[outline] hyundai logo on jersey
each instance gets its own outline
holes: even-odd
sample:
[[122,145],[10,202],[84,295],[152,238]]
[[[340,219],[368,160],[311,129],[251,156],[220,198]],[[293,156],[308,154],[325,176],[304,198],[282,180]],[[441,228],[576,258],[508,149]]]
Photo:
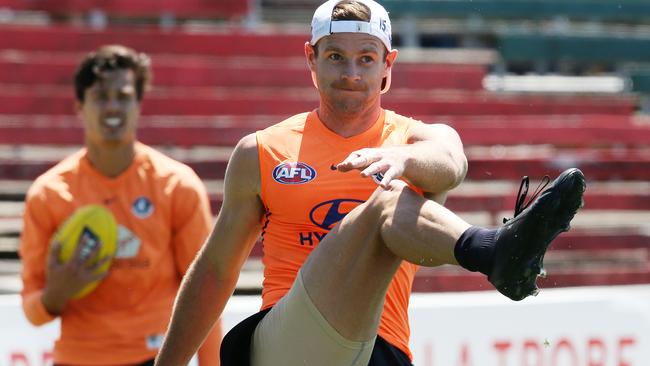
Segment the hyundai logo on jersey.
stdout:
[[134,201],[132,205],[132,211],[135,216],[139,218],[143,219],[149,216],[153,211],[154,207],[152,203],[147,197],[141,196]]
[[316,178],[316,173],[315,169],[304,163],[300,162],[286,162],[280,164],[273,169],[273,179],[279,183],[284,184],[301,184],[309,182]]
[[310,220],[319,227],[326,230],[330,230],[351,211],[360,204],[365,201],[354,199],[335,199],[329,201],[323,202],[315,206],[310,213]]

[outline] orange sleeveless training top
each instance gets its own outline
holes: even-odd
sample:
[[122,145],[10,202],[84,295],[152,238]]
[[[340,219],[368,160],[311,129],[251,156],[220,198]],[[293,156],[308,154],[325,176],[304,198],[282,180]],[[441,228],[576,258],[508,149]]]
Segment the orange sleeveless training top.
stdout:
[[[266,129],[256,133],[259,152],[261,180],[261,197],[266,209],[266,214],[263,235],[264,255],[263,309],[273,306],[290,288],[299,269],[315,246],[352,209],[369,198],[378,185],[372,178],[363,178],[358,174],[337,172],[330,167],[342,161],[353,151],[363,148],[402,144],[406,144],[408,128],[416,121],[386,110],[381,113],[376,123],[368,130],[356,136],[345,138],[334,133],[320,121],[316,112],[299,114]],[[378,334],[412,358],[408,345],[410,332],[407,311],[413,278],[418,267],[407,262],[403,262],[389,287]]]

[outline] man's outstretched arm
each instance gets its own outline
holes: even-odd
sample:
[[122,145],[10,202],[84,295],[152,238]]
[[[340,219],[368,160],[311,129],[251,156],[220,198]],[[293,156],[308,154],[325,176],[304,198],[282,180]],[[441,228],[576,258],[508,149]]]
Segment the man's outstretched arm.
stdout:
[[264,208],[259,198],[259,165],[255,135],[251,134],[242,139],[234,150],[227,168],[224,186],[224,201],[215,226],[206,243],[190,267],[182,282],[174,307],[171,323],[156,362],[157,366],[186,365],[197,350],[222,312],[235,287],[241,267],[248,256],[259,235]]
[[410,129],[408,135],[408,144],[403,145],[361,149],[352,153],[336,167],[343,172],[355,169],[360,170],[362,175],[369,176],[378,173],[383,174],[382,186],[386,188],[391,180],[403,177],[425,192],[434,193],[445,192],[455,187],[463,181],[467,171],[467,161],[460,138],[454,129],[444,124],[425,124],[417,121]]

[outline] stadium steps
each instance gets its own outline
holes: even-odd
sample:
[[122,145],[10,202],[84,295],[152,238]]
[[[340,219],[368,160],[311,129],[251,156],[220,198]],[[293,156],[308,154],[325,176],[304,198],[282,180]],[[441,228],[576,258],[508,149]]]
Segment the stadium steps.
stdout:
[[[260,258],[254,258],[244,263],[237,282],[235,290],[235,295],[244,295],[257,294],[261,293],[261,287],[263,278],[262,269],[262,264]],[[0,294],[12,294],[19,293],[22,288],[22,283],[20,278],[21,264],[18,259],[3,259],[2,254],[2,238],[0,238]]]
[[[558,148],[548,145],[533,146],[502,146],[496,149],[493,147],[469,146],[465,149],[469,162],[468,180],[478,180],[507,179],[517,181],[523,176],[541,177],[547,174],[553,176],[570,167],[579,167],[590,180],[619,180],[650,181],[650,147],[621,148],[613,147],[598,148]],[[0,177],[7,179],[33,179],[55,164],[59,159],[69,153],[70,149],[55,148],[28,152],[25,147],[4,146],[0,151],[8,152],[0,154]],[[195,147],[187,149],[176,148],[164,150],[174,157],[188,164],[204,179],[223,179],[228,158],[228,148]],[[39,151],[48,152],[39,155]]]
[[194,30],[180,27],[170,30],[161,29],[157,27],[143,27],[114,26],[109,29],[95,30],[84,27],[57,25],[34,26],[30,25],[0,25],[0,49],[46,52],[88,52],[106,44],[122,44],[148,54],[194,54],[219,57],[233,56],[272,57],[301,56],[304,44],[308,39],[308,24],[301,28],[300,32],[281,33],[275,28],[265,32],[262,25],[257,32],[248,32],[243,29],[223,28],[198,29]]
[[[271,57],[284,60],[288,57],[294,57],[304,61],[304,44],[309,38],[309,25],[304,23],[304,17],[298,25],[284,22],[281,29],[273,25],[260,24],[254,32],[234,26],[180,26],[174,29],[163,29],[143,26],[133,27],[114,25],[109,29],[100,30],[79,26],[71,26],[48,24],[41,26],[0,24],[0,32],[8,39],[0,39],[0,50],[16,52],[49,53],[76,53],[79,57],[103,44],[123,44],[151,55],[162,55],[166,58],[171,55],[186,56],[210,56],[218,58],[240,57],[259,58]],[[455,48],[433,49],[400,47],[399,62],[442,63],[485,66],[493,64],[498,60],[498,52],[487,48]]]
[[626,71],[630,78],[632,85],[632,90],[636,92],[643,93],[647,95],[650,94],[650,66],[646,65],[641,67],[632,68]]
[[[504,181],[488,181],[484,182],[468,181],[449,193],[446,206],[455,212],[461,213],[474,212],[486,212],[490,214],[492,220],[488,224],[498,225],[503,217],[510,217],[514,208],[518,184],[514,182]],[[588,189],[585,195],[585,205],[584,209],[587,213],[599,211],[602,215],[607,216],[607,212],[618,210],[619,215],[624,212],[647,219],[650,226],[650,182],[634,182],[616,181],[607,183],[597,182],[589,183]],[[20,218],[24,210],[24,198],[31,181],[27,180],[5,180],[0,182],[4,186],[0,191],[0,218]],[[223,197],[223,180],[208,180],[206,184],[210,198],[211,210],[216,213],[220,210]],[[538,181],[532,180],[530,190],[538,186]]]
[[[195,55],[156,54],[151,56],[155,87],[245,87],[255,87],[272,86],[276,88],[297,87],[310,87],[312,83],[304,57],[267,58],[251,57],[218,57]],[[83,53],[26,52],[11,50],[0,51],[0,83],[7,84],[60,85],[70,88],[72,76]],[[464,65],[404,62],[393,72],[394,88],[406,87],[416,89],[431,89],[436,88],[470,90],[480,90],[486,73],[485,67],[481,65]]]
[[[551,144],[558,146],[589,147],[614,146],[644,146],[650,139],[650,119],[625,115],[537,115],[497,116],[484,117],[466,116],[414,116],[418,119],[425,121],[447,123],[456,129],[466,145],[496,145]],[[282,120],[287,116],[264,115],[246,116],[173,116],[153,115],[140,118],[138,136],[143,141],[155,145],[193,146],[199,145],[222,146],[233,146],[244,136]],[[77,116],[65,115],[0,115],[0,144],[50,144],[54,141],[60,144],[75,145],[82,141],[83,129]]]
[[[408,111],[413,115],[501,115],[562,114],[566,115],[581,114],[617,114],[630,115],[635,111],[637,99],[632,95],[616,95],[598,96],[510,94],[478,91],[448,90],[412,90],[408,88],[395,88],[382,99],[385,108],[398,111]],[[188,116],[205,115],[290,115],[298,111],[308,111],[318,107],[318,95],[314,87],[298,88],[244,87],[240,88],[228,87],[156,87],[146,96],[142,107],[144,115],[184,115]],[[54,85],[41,85],[36,88],[32,85],[0,84],[0,114],[34,114],[67,115],[74,114],[73,88]]]
[[[592,21],[596,19],[601,22],[619,22],[642,23],[647,21],[650,10],[650,4],[640,0],[625,0],[614,2],[603,0],[584,0],[573,2],[558,0],[476,0],[470,2],[463,0],[383,0],[382,3],[390,14],[393,21],[398,20],[404,17],[413,18],[438,19],[464,19],[479,18],[506,20],[510,19],[535,20],[547,20],[561,17],[573,20],[578,19]],[[291,10],[304,12],[305,18],[320,4],[320,0],[265,0],[266,8],[280,12]]]
[[[555,0],[476,0],[471,2],[460,0],[384,0],[383,4],[395,19],[406,16],[424,18],[462,18],[469,19],[478,17],[489,19],[520,19],[528,21],[535,20],[550,20],[560,17],[572,20],[577,19],[591,21],[595,19],[601,22],[619,22],[642,23],[647,21],[650,4],[643,1],[633,0],[625,0],[614,2],[599,0],[586,0],[571,2]],[[277,2],[282,2],[282,0],[271,0]]]
[[[486,210],[492,212],[507,211],[514,207],[517,192],[520,184],[518,180],[494,180],[478,181],[467,180],[457,187],[450,191],[447,202],[455,210],[468,212]],[[586,208],[602,210],[650,210],[650,181],[597,181],[588,180],[588,189],[585,194],[586,202]],[[12,180],[2,179],[0,183],[0,216],[7,212],[22,212],[22,208],[18,211],[12,211],[5,208],[4,202],[22,202],[29,187],[33,180]],[[223,180],[203,179],[211,199],[214,212],[220,207],[223,191]],[[538,186],[541,177],[531,177],[530,184],[530,191]],[[221,154],[228,154],[224,150]]]
[[650,38],[647,33],[630,31],[622,32],[585,32],[581,34],[572,33],[572,34],[511,31],[497,35],[497,47],[502,57],[505,62],[553,62],[559,60],[588,64],[611,63],[641,63],[650,61]]
[[182,18],[217,18],[228,19],[245,17],[249,9],[248,1],[234,0],[204,1],[200,0],[167,0],[163,1],[155,0],[121,1],[86,0],[67,0],[63,1],[55,0],[0,0],[0,8],[23,11],[42,11],[58,17],[73,16],[91,12],[101,11],[112,17],[151,18],[156,16],[169,15]]
[[[620,248],[627,249],[650,249],[650,228],[647,221],[648,213],[636,213],[611,211],[612,216],[617,215],[626,216],[618,219],[619,223],[625,219],[627,226],[614,226],[608,227],[604,226],[597,220],[589,220],[595,216],[590,214],[588,209],[584,211],[585,218],[576,220],[572,226],[572,230],[559,236],[553,244],[552,250],[557,252],[564,251],[578,251],[582,253],[597,251],[604,252]],[[16,258],[22,221],[20,217],[0,217],[0,251],[3,258]],[[262,257],[262,246],[258,241],[251,253],[251,257]],[[477,225],[491,226],[487,223],[476,222]],[[460,213],[461,216],[468,217],[467,213]]]
[[468,153],[469,167],[467,178],[473,180],[488,180],[498,178],[507,178],[515,180],[526,175],[533,177],[548,175],[555,176],[570,167],[579,167],[590,180],[610,180],[614,179],[648,181],[650,177],[650,158],[646,149],[635,150],[631,149],[562,149],[550,148],[538,155],[519,156],[508,152],[512,150],[505,147],[494,154],[488,156]]
[[[642,283],[650,283],[650,236],[615,233],[611,236],[577,233],[575,231],[558,237],[545,259],[545,267],[548,273],[548,277],[539,281],[541,287],[556,287],[598,285],[612,285]],[[414,291],[421,292],[493,290],[493,288],[481,274],[468,272],[458,267],[450,266],[433,267],[422,267],[416,276],[413,286]],[[251,256],[242,269],[235,293],[244,294],[260,293],[262,281],[261,246],[258,242],[253,250]],[[19,265],[15,257],[5,256],[7,238],[0,237],[0,260],[6,263],[12,263],[12,267],[0,274],[0,291],[18,291],[20,284],[18,278]],[[18,238],[9,238],[13,245],[17,245]],[[576,243],[589,243],[589,245],[576,246]],[[594,243],[600,243],[597,248],[592,247]],[[621,239],[625,239],[623,246]]]
[[[610,286],[617,285],[650,283],[650,261],[648,261],[650,250],[646,249],[634,250],[628,250],[617,248],[597,256],[590,253],[575,253],[575,260],[580,263],[579,267],[566,268],[569,255],[565,252],[548,252],[544,263],[548,273],[547,278],[537,280],[540,288],[580,286]],[[413,292],[470,291],[493,290],[493,287],[482,274],[468,272],[458,267],[444,266],[440,267],[420,269],[413,284]],[[613,263],[614,258],[617,262]]]
[[20,180],[0,179],[0,203],[5,202],[19,201],[23,201],[26,193],[33,180]]
[[[19,274],[20,273],[21,265],[18,260],[8,259],[0,259],[0,295],[5,294],[12,294],[21,291],[22,285]],[[0,238],[0,252],[2,249],[2,238]]]

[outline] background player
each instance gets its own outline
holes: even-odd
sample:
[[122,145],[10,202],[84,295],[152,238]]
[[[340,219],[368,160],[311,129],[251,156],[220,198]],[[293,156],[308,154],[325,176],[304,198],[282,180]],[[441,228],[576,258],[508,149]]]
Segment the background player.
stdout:
[[[79,365],[117,365],[152,364],[168,323],[173,301],[182,277],[210,230],[211,216],[205,187],[190,168],[137,141],[136,132],[142,98],[150,80],[150,62],[147,56],[125,47],[114,45],[100,48],[83,59],[75,74],[75,87],[78,113],[84,124],[86,147],[65,159],[37,179],[28,192],[20,250],[22,262],[23,306],[26,316],[34,324],[39,325],[61,317],[61,335],[54,347],[54,364]],[[118,223],[118,249],[110,269],[99,276],[93,274],[96,267],[80,261],[78,256],[64,265],[57,261],[60,245],[55,244],[48,257],[50,241],[55,231],[76,208],[89,204],[102,204],[112,212]],[[216,325],[199,353],[199,364],[204,365],[217,365],[221,328]],[[98,278],[104,279],[93,292],[78,300],[71,299],[79,290]]]

